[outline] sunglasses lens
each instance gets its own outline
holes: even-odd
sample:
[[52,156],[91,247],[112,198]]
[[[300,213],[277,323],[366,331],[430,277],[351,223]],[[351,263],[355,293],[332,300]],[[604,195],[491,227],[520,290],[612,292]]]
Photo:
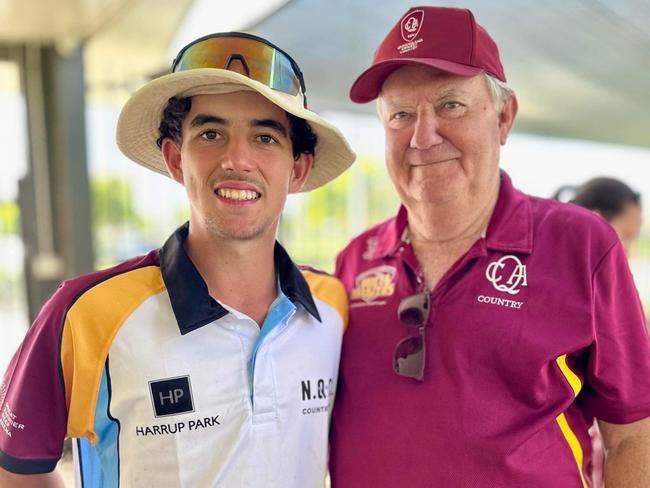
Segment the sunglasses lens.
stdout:
[[400,303],[398,310],[398,318],[405,325],[411,327],[420,327],[426,322],[428,315],[428,294],[421,294],[407,297]]
[[205,39],[187,47],[180,54],[173,67],[174,72],[183,71],[191,69],[206,68],[231,69],[235,66],[241,66],[248,77],[279,91],[293,95],[299,94],[301,88],[300,81],[292,63],[288,56],[270,45],[259,40],[245,37],[227,36],[218,36]]
[[401,340],[397,345],[395,349],[393,367],[396,374],[422,380],[424,368],[424,341],[422,336],[412,336]]

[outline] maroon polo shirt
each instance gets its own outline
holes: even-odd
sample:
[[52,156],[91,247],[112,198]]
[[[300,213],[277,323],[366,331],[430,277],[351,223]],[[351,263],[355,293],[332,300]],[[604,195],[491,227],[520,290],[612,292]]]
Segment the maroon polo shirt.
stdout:
[[532,487],[576,488],[590,486],[590,441],[587,431],[594,417],[613,423],[627,423],[650,416],[650,346],[643,313],[621,243],[610,226],[594,214],[576,206],[528,196],[514,189],[507,175],[502,172],[499,198],[485,234],[450,268],[430,294],[431,311],[426,326],[426,358],[423,382],[396,375],[391,367],[395,345],[411,332],[396,319],[399,300],[422,290],[417,278],[422,273],[411,246],[405,241],[406,211],[402,207],[396,216],[356,237],[337,257],[337,273],[350,294],[350,321],[344,339],[338,391],[331,434],[331,472],[333,488],[386,487]]

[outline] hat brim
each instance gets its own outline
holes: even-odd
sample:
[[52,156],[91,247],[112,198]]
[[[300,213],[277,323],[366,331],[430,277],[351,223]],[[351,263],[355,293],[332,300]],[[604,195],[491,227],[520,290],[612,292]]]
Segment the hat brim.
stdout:
[[[307,121],[317,137],[313,164],[301,191],[310,191],[334,179],[349,167],[355,159],[355,155],[345,138],[338,129],[313,112],[303,107],[300,95],[293,96],[273,89],[248,77],[232,71],[209,68],[200,68],[169,74],[153,80],[142,87],[133,94],[122,109],[118,120],[116,136],[118,146],[122,153],[135,162],[169,177],[161,152],[156,143],[159,136],[159,127],[163,111],[171,97],[178,97],[234,91],[239,87],[256,91],[273,103],[288,112]],[[231,88],[225,90],[221,89],[226,85]]]
[[417,65],[431,67],[452,74],[463,76],[474,76],[484,71],[483,69],[441,59],[431,58],[400,58],[398,59],[391,59],[380,62],[367,69],[358,76],[351,87],[349,95],[352,101],[358,103],[366,103],[371,101],[378,97],[384,82],[389,75],[399,68],[406,65]]

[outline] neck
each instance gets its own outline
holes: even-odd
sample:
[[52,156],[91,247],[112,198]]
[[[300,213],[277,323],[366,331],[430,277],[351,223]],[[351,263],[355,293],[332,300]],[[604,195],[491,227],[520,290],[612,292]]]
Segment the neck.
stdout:
[[412,242],[421,242],[430,245],[453,245],[455,242],[478,238],[484,233],[496,203],[496,195],[491,199],[478,205],[450,204],[439,205],[433,204],[419,204],[407,206],[409,233]]
[[256,239],[246,240],[223,239],[204,233],[190,225],[190,231],[185,243],[186,252],[205,282],[211,296],[220,301],[249,316],[259,324],[263,322],[269,307],[278,294],[274,258],[274,236],[262,236]]
[[428,288],[433,289],[444,274],[453,264],[456,260],[466,253],[475,242],[484,234],[497,201],[498,188],[479,202],[467,200],[442,204],[424,204],[406,205],[408,214],[408,228],[410,240],[421,267]]

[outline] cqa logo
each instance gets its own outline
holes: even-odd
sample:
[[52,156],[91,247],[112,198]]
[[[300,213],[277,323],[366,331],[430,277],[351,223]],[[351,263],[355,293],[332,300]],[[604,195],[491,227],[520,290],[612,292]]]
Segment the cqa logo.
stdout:
[[[515,255],[507,255],[500,258],[500,259],[489,264],[486,270],[486,278],[492,283],[496,290],[514,295],[520,292],[519,287],[527,286],[526,266],[522,264],[520,260]],[[507,276],[507,281],[504,282]]]
[[415,10],[407,16],[402,19],[401,26],[401,33],[404,40],[408,42],[412,41],[418,34],[421,28],[423,20],[424,12],[423,10]]

